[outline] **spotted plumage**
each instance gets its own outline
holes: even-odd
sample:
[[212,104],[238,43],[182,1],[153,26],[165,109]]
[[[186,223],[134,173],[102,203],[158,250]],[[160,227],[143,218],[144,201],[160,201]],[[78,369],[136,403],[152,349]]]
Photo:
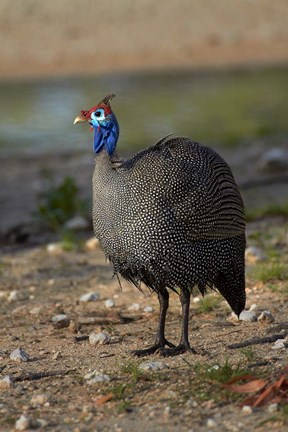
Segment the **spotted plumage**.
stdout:
[[[102,137],[102,146],[96,155],[96,163],[93,178],[93,217],[94,231],[106,255],[113,265],[115,272],[139,287],[142,282],[158,294],[160,305],[160,321],[155,343],[151,348],[136,351],[136,355],[145,355],[160,350],[163,355],[173,355],[186,350],[191,350],[188,339],[188,325],[190,294],[196,285],[204,295],[207,287],[218,289],[238,316],[245,307],[244,251],[245,247],[245,224],[242,198],[229,167],[216,152],[187,138],[164,138],[154,145],[123,162],[119,161],[114,154],[118,135],[111,152],[111,142],[107,144]],[[168,307],[169,294],[167,289],[180,290],[183,318],[180,344],[176,347],[166,340],[164,333],[166,312]],[[78,121],[89,120],[95,130],[94,141],[99,141],[99,127],[103,137],[102,122],[93,119],[103,104],[108,106],[112,95],[108,95],[99,105],[88,111],[89,115],[77,117]],[[116,119],[114,113],[109,112],[109,116]],[[166,344],[171,348],[163,348]]]

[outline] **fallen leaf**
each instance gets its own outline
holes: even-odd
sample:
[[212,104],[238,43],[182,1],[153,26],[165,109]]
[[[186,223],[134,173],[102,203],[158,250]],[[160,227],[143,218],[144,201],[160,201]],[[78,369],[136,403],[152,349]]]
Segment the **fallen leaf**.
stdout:
[[268,382],[261,379],[257,379],[243,384],[224,384],[223,386],[228,389],[236,393],[253,393],[258,391],[262,389],[267,383]]
[[103,405],[107,402],[112,399],[113,395],[113,392],[112,394],[111,392],[106,395],[104,395],[100,397],[95,400],[95,404],[98,406],[102,406]]

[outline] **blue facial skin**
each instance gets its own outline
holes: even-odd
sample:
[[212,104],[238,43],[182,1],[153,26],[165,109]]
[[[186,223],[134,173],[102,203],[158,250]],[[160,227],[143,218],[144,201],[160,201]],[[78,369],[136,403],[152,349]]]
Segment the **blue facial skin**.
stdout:
[[94,141],[93,143],[94,151],[96,154],[100,152],[104,147],[110,156],[114,153],[118,139],[119,135],[119,126],[116,117],[113,112],[105,117],[105,112],[103,108],[99,108],[94,112],[92,113],[89,121],[91,125],[94,129]]

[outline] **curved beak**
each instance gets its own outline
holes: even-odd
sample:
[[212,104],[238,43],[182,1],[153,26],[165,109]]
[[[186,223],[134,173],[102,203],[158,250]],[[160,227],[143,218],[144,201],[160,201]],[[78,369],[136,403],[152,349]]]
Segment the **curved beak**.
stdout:
[[82,114],[84,113],[82,113],[78,115],[75,119],[73,123],[74,125],[78,123],[85,122],[89,121],[87,120],[89,119]]

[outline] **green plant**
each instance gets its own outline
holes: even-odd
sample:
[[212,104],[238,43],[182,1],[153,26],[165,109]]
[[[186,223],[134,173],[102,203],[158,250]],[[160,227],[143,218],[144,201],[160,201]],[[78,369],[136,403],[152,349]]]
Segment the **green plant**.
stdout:
[[58,231],[62,228],[66,221],[78,214],[87,214],[87,203],[79,198],[79,190],[74,179],[70,177],[65,177],[60,184],[57,185],[49,173],[45,173],[44,176],[46,184],[46,190],[40,195],[35,216],[43,223],[53,230]]
[[208,294],[197,303],[197,307],[196,312],[199,313],[208,313],[214,310],[218,307],[222,300],[223,299],[219,296],[221,295],[213,294]]
[[122,370],[125,373],[129,374],[132,380],[133,384],[136,384],[144,374],[144,372],[139,368],[139,364],[135,362],[129,362],[125,365],[123,365]]
[[275,280],[284,280],[288,275],[286,266],[282,263],[274,261],[272,261],[272,262],[264,264],[258,264],[253,271],[253,276],[254,274],[255,279],[262,281],[264,283]]

